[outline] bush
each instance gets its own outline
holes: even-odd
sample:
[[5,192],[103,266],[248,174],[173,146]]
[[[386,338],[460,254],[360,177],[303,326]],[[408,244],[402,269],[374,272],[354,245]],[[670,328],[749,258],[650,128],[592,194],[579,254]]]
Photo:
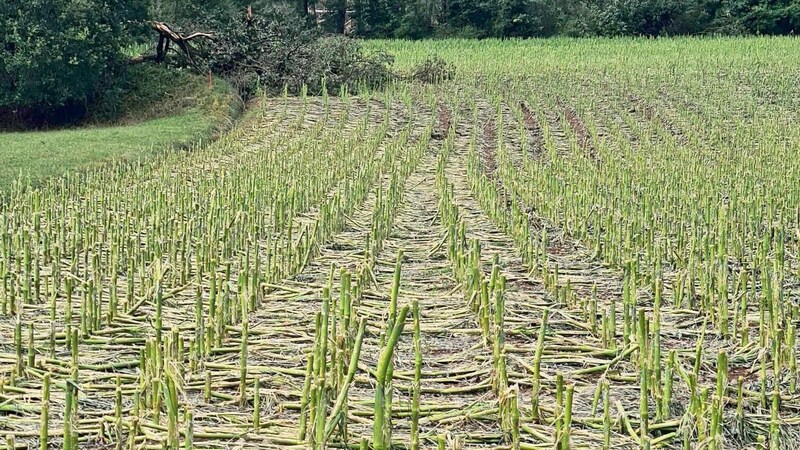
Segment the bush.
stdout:
[[341,36],[322,37],[315,47],[316,57],[315,72],[310,79],[306,79],[305,83],[318,93],[321,89],[320,80],[325,79],[326,87],[331,91],[337,91],[342,87],[346,87],[352,91],[360,85],[365,85],[373,88],[381,86],[394,78],[392,67],[394,59],[391,55],[381,52],[367,53],[358,41]]
[[40,122],[59,119],[59,113],[67,119],[74,118],[79,110],[87,111],[87,105],[124,67],[120,50],[132,32],[126,24],[135,19],[142,19],[145,13],[144,2],[124,0],[30,0],[24,6],[18,2],[4,1],[0,15],[0,115],[13,116],[18,120]]
[[374,87],[382,84],[391,78],[392,57],[382,53],[367,54],[358,42],[344,37],[323,37],[318,29],[310,26],[296,14],[296,10],[286,6],[279,6],[255,12],[252,18],[245,20],[242,11],[234,11],[199,22],[184,26],[187,32],[198,30],[214,30],[214,41],[199,51],[195,58],[198,68],[211,71],[231,81],[245,98],[252,96],[258,89],[272,94],[281,93],[286,87],[290,93],[298,93],[305,84],[311,93],[321,93],[323,82],[331,92],[336,92],[343,86],[356,89],[362,82]]
[[437,83],[452,79],[455,75],[455,66],[449,63],[437,55],[427,58],[421,63],[414,67],[409,73],[406,78],[410,80],[425,83]]

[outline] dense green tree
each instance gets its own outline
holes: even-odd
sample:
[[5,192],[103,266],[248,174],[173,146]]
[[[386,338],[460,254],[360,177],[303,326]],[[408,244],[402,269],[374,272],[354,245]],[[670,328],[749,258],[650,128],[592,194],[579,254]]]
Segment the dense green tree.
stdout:
[[[300,15],[308,14],[310,5],[316,2],[312,0],[149,0],[149,14],[152,19],[170,23],[180,23],[194,21],[198,19],[226,15],[232,12],[242,12],[250,8],[254,11],[265,11],[277,6],[295,8]],[[340,3],[344,0],[334,0]],[[333,0],[327,3],[332,4]]]
[[344,34],[346,25],[347,15],[347,8],[348,4],[347,0],[336,0],[330,1],[326,5],[328,9],[325,19],[325,23],[327,31],[337,34]]
[[740,22],[742,27],[749,33],[766,34],[791,34],[800,31],[800,0],[751,0],[749,1],[735,1],[731,7],[734,17],[741,17]]
[[251,5],[257,11],[279,3],[289,4],[304,13],[312,5],[324,11],[321,22],[324,31],[340,34],[345,32],[348,14],[352,14],[355,34],[363,37],[420,39],[430,37],[544,37],[562,34],[580,36],[607,36],[640,35],[652,36],[710,34],[789,34],[797,30],[800,19],[800,0],[303,0],[150,0],[154,17],[167,21],[184,19],[231,9],[242,10]]
[[560,9],[556,0],[500,0],[495,30],[498,37],[546,37],[554,35],[559,31],[561,23]]
[[534,29],[533,2],[529,0],[500,0],[499,9],[497,16],[495,29],[497,34],[504,37],[530,37],[534,35]]
[[452,29],[460,30],[469,36],[474,37],[488,37],[492,35],[494,26],[495,18],[498,12],[498,5],[497,0],[451,0],[445,19],[448,26]]
[[411,0],[405,5],[405,10],[399,22],[399,26],[395,33],[395,37],[407,39],[420,39],[428,37],[432,35],[441,4],[436,0]]
[[651,36],[668,35],[678,35],[693,34],[701,31],[707,25],[708,19],[704,14],[702,5],[697,0],[628,0],[620,12],[620,18],[625,25],[630,34]]
[[635,35],[654,36],[710,34],[792,34],[800,28],[800,0],[414,0],[403,2],[396,0],[352,0],[357,14],[356,34],[367,37],[398,37],[416,39],[435,36],[488,37],[543,37],[561,34],[580,36],[612,36]]
[[712,4],[715,0],[584,0],[575,3],[563,14],[566,18],[562,32],[569,35],[586,36],[612,36],[635,35],[654,36],[695,34],[704,32],[710,25],[714,9]]
[[395,0],[354,0],[355,15],[354,18],[356,35],[372,38],[387,38],[394,37],[396,31],[399,25],[403,12],[403,2],[399,2]]
[[5,0],[2,6],[0,44],[0,110],[29,114],[44,114],[69,105],[85,105],[124,65],[121,50],[137,33],[134,27],[145,19],[146,5],[143,1],[127,0]]

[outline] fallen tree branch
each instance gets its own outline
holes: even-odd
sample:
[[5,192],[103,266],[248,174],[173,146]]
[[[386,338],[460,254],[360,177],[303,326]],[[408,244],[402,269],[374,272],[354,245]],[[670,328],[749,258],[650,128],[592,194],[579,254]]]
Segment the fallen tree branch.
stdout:
[[141,55],[134,57],[129,60],[129,64],[136,64],[151,61],[158,63],[163,62],[169,50],[170,44],[173,43],[178,47],[186,58],[190,65],[195,66],[192,54],[192,48],[189,43],[198,38],[213,40],[215,36],[210,32],[197,32],[184,36],[173,30],[167,23],[154,21],[148,23],[151,29],[158,33],[159,37],[155,55]]

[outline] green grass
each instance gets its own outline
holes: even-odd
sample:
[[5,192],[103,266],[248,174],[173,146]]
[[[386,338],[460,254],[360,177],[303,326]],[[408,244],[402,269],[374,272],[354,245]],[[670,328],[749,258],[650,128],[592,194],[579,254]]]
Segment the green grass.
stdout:
[[[203,77],[152,66],[133,71],[127,92],[116,103],[115,107],[122,107],[113,124],[93,123],[81,127],[51,131],[0,132],[0,193],[9,191],[16,180],[22,179],[36,185],[50,178],[120,160],[134,161],[152,157],[166,149],[184,146],[211,138],[215,133],[229,125],[231,120],[239,113],[241,106],[230,85],[218,79],[209,91],[207,80]],[[98,109],[108,108],[107,104],[99,104]]]
[[197,140],[199,136],[208,136],[213,125],[211,119],[196,111],[176,116],[151,120],[138,124],[130,125],[73,129],[56,131],[0,133],[0,159],[3,163],[0,167],[0,190],[6,190],[21,176],[35,184],[46,178],[64,175],[71,171],[84,169],[118,159],[134,160],[152,156],[157,150],[166,147],[185,144]]

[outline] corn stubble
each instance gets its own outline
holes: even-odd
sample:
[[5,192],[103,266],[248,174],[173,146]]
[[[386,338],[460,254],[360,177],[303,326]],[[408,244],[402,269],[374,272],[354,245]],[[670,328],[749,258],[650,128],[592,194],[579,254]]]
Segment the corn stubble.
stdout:
[[[795,61],[778,56],[788,40],[683,40],[672,41],[436,42],[371,44],[396,50],[401,66],[436,50],[459,68],[455,80],[435,85],[394,84],[385,91],[263,99],[240,125],[216,142],[186,153],[166,155],[156,163],[114,164],[33,187],[18,183],[0,207],[0,433],[7,448],[220,448],[235,444],[239,448],[505,448],[509,449],[634,448],[794,448],[800,440],[797,392],[799,230],[797,149]],[[519,56],[534,51],[541,56],[535,63]]]

